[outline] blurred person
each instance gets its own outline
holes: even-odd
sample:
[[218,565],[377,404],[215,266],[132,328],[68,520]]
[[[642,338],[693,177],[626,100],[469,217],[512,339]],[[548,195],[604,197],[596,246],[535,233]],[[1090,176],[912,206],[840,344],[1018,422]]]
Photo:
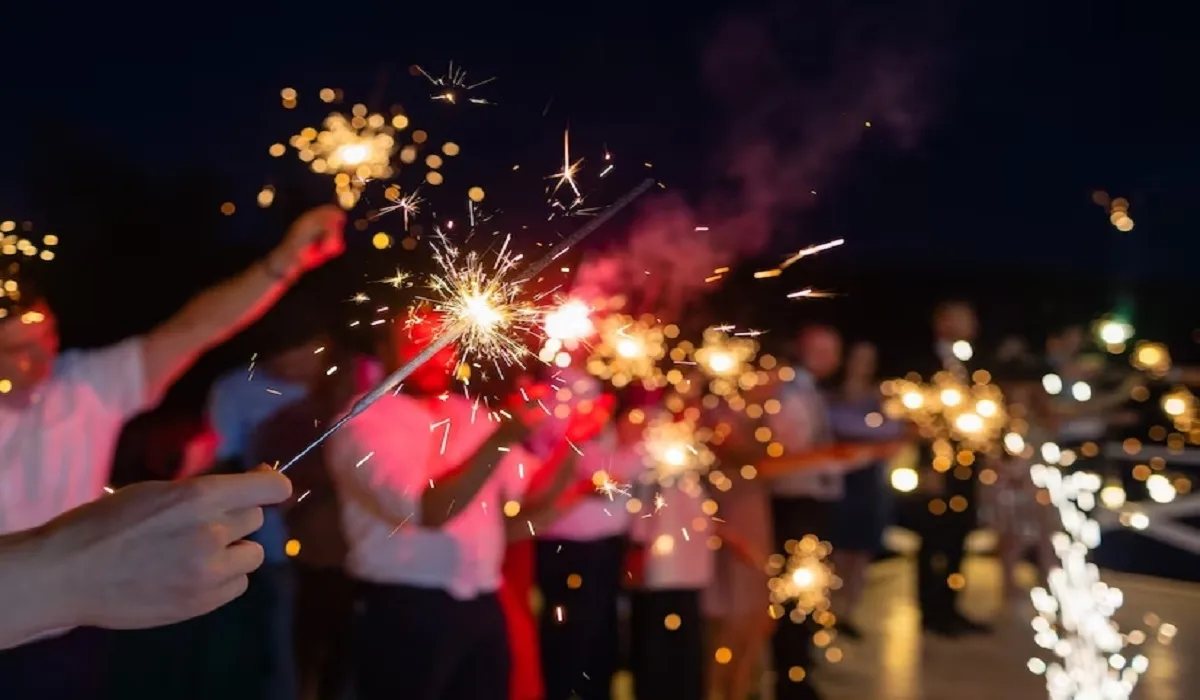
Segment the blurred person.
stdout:
[[[300,700],[336,700],[348,693],[350,678],[350,630],[354,589],[343,568],[347,549],[341,523],[337,492],[322,450],[313,450],[290,467],[287,472],[294,485],[295,497],[282,506],[289,538],[288,552],[295,581],[293,608],[292,648]],[[287,462],[323,433],[354,394],[373,388],[372,378],[354,370],[357,358],[330,345],[322,333],[315,334],[313,340],[299,345],[326,348],[322,353],[296,353],[298,363],[306,363],[308,357],[319,357],[324,361],[308,370],[305,394],[268,417],[255,430],[248,454],[265,463]]]
[[[919,490],[928,500],[927,507],[922,508],[917,525],[921,540],[917,561],[917,586],[922,624],[925,631],[940,636],[950,637],[991,632],[989,627],[969,619],[957,609],[958,586],[953,584],[955,575],[961,575],[966,538],[975,526],[977,470],[968,464],[960,464],[947,474],[934,468],[934,457],[931,441],[920,442],[919,475]],[[976,349],[971,346],[978,334],[978,323],[973,307],[964,301],[951,300],[937,305],[932,318],[934,340],[931,352],[918,359],[915,369],[926,381],[938,372],[948,371],[968,383],[975,368]],[[946,507],[951,501],[966,504],[958,509]]]
[[[330,365],[325,351],[330,342],[322,316],[308,301],[292,292],[265,316],[258,329],[265,345],[251,367],[236,367],[216,380],[211,389],[206,414],[219,439],[217,454],[219,471],[241,472],[263,461],[277,462],[293,456],[274,449],[256,455],[254,439],[262,424],[283,409],[302,404],[284,420],[304,434],[311,432],[315,409],[324,407],[305,400],[311,388],[321,381]],[[281,508],[267,508],[263,527],[254,536],[266,552],[266,563],[251,578],[249,591],[242,600],[215,613],[214,636],[210,643],[221,647],[225,661],[219,660],[212,673],[238,676],[248,698],[295,700],[297,669],[293,653],[293,614],[296,581],[285,548],[288,536]],[[297,426],[297,414],[307,414],[307,424]],[[296,440],[286,439],[287,446],[296,446]]]
[[[827,326],[810,326],[801,330],[797,340],[799,363],[794,379],[778,387],[777,396],[783,407],[767,421],[774,437],[791,454],[818,453],[834,444],[827,403],[818,385],[836,376],[842,357],[842,340],[837,331]],[[803,469],[770,476],[772,528],[775,538],[775,551],[785,555],[794,543],[809,533],[823,539],[828,537],[836,507],[843,495],[843,465],[831,456]],[[785,615],[775,629],[772,640],[776,700],[809,700],[820,697],[811,681],[813,666],[812,635],[816,631],[811,623],[793,624]],[[794,681],[789,671],[797,667],[803,670]]]
[[[0,393],[0,452],[6,455],[7,470],[0,480],[0,533],[31,529],[70,509],[99,497],[108,478],[112,454],[123,422],[148,408],[204,353],[256,319],[277,300],[297,277],[341,252],[344,213],[335,207],[321,207],[305,214],[293,223],[283,242],[267,256],[237,276],[201,293],[165,322],[148,333],[98,351],[60,353],[55,315],[44,300],[28,293],[3,298],[4,315],[0,323],[0,379],[8,392]],[[10,662],[0,653],[0,675],[17,684],[55,673],[75,685],[44,697],[88,698],[98,695],[103,673],[103,639],[85,627],[23,650],[20,663]]]
[[134,485],[72,509],[28,530],[0,535],[0,595],[6,611],[0,621],[0,648],[7,649],[0,675],[0,698],[75,697],[78,679],[47,665],[39,676],[20,673],[20,663],[44,663],[37,653],[45,634],[83,625],[99,628],[132,629],[158,626],[201,615],[226,603],[245,592],[249,574],[264,561],[261,546],[242,540],[262,523],[261,506],[281,502],[291,493],[288,479],[269,469],[243,475],[202,477],[180,482],[148,482]]
[[[495,697],[507,692],[511,667],[504,612],[497,597],[510,522],[504,514],[507,502],[522,499],[528,484],[526,475],[537,471],[538,461],[519,444],[529,432],[523,421],[512,419],[497,423],[476,411],[474,402],[449,390],[457,349],[451,344],[415,371],[403,385],[404,393],[389,393],[344,426],[326,445],[326,457],[337,485],[348,549],[347,570],[355,582],[356,693],[359,700],[410,698],[417,700]],[[413,358],[435,338],[436,317],[426,316],[421,323],[392,323],[382,352],[390,372]]]
[[700,477],[694,474],[679,477],[669,486],[641,482],[636,490],[644,509],[653,509],[652,513],[634,520],[631,531],[634,546],[630,553],[629,575],[631,586],[631,666],[635,696],[639,698],[669,698],[680,700],[702,700],[705,696],[705,646],[701,596],[712,581],[714,570],[713,554],[708,545],[710,518],[703,510],[707,495]]
[[1035,364],[1018,361],[998,366],[996,379],[1003,392],[1010,415],[1023,421],[1026,425],[1023,448],[1017,455],[1005,450],[987,462],[996,475],[993,485],[981,492],[980,519],[995,531],[998,541],[997,551],[1003,571],[1003,602],[1019,611],[1028,597],[1016,583],[1016,570],[1024,555],[1032,548],[1040,575],[1044,579],[1058,562],[1049,538],[1061,526],[1056,523],[1057,516],[1048,504],[1039,502],[1039,490],[1030,477],[1030,468],[1043,443],[1052,441],[1054,429],[1052,408],[1040,382],[1042,373]]
[[852,344],[847,353],[841,383],[829,394],[829,410],[832,433],[839,443],[875,445],[881,448],[874,459],[858,464],[859,468],[847,471],[844,478],[844,495],[837,507],[829,542],[833,545],[832,564],[843,584],[834,597],[833,611],[838,615],[837,629],[852,639],[861,639],[861,632],[851,618],[862,597],[868,566],[881,547],[883,532],[887,522],[886,462],[902,444],[903,425],[883,418],[882,401],[877,375],[878,357],[876,346],[868,341]]
[[[1112,375],[1106,377],[1105,357],[1101,356],[1090,356],[1085,353],[1087,335],[1081,325],[1071,323],[1048,336],[1046,344],[1046,362],[1061,380],[1062,388],[1052,399],[1057,424],[1056,441],[1064,448],[1076,448],[1087,442],[1103,443],[1111,426],[1134,421],[1135,417],[1124,415],[1118,410],[1130,400],[1130,391],[1144,383],[1141,373],[1125,369],[1120,380],[1109,381]],[[1088,390],[1081,398],[1076,396],[1075,384],[1087,384]],[[1103,462],[1103,457],[1096,457],[1097,461]]]
[[[527,443],[535,446],[534,453],[545,455],[541,466],[530,482],[525,501],[521,504],[519,517],[508,520],[508,546],[505,552],[502,583],[499,594],[508,627],[512,667],[509,700],[543,700],[548,697],[543,679],[539,625],[531,604],[533,591],[537,586],[535,536],[583,501],[597,494],[596,479],[578,466],[589,454],[579,455],[576,450],[580,445],[592,445],[596,434],[607,429],[613,410],[611,396],[606,394],[593,403],[580,404],[561,428],[556,425],[557,440],[548,444],[531,436]],[[550,387],[540,384],[522,389],[523,395],[534,401]],[[531,424],[539,422],[541,406],[530,409],[539,412],[528,419]]]
[[[573,694],[584,700],[610,697],[612,680],[618,668],[620,642],[618,612],[625,544],[631,517],[627,510],[628,490],[602,492],[594,487],[561,516],[538,531],[535,556],[536,578],[543,600],[539,618],[541,661],[547,698],[569,698]],[[594,478],[628,485],[644,468],[635,448],[642,426],[630,422],[627,410],[622,409],[616,421],[586,443],[573,442],[582,454],[576,459],[578,479],[591,484]],[[601,382],[582,371],[567,368],[557,378],[572,395],[572,413],[595,410],[595,405],[606,397]],[[562,421],[547,420],[531,440],[542,443],[534,450],[543,454],[547,446],[561,442]]]
[[[715,491],[712,495],[717,504],[722,545],[715,553],[714,577],[701,602],[709,630],[706,658],[708,686],[711,696],[723,700],[739,700],[750,697],[764,662],[767,645],[775,624],[768,612],[768,557],[775,543],[771,529],[770,498],[766,479],[756,477],[755,467],[765,454],[765,445],[756,439],[756,429],[766,425],[762,418],[751,418],[748,410],[736,411],[724,404],[710,414],[715,432],[723,438],[711,445],[721,471],[732,484],[731,488]],[[749,404],[760,406],[770,399],[770,387],[761,387],[742,394]],[[724,659],[722,649],[728,650],[729,657]]]

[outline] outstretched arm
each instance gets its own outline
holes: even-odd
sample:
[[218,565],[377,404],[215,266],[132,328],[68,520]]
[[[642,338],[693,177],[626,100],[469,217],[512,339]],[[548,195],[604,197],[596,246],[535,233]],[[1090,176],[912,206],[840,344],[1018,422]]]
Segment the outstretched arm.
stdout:
[[190,301],[177,313],[147,335],[142,350],[147,389],[152,393],[164,391],[207,350],[223,342],[256,320],[279,299],[297,277],[340,253],[343,247],[342,234],[345,214],[334,206],[324,206],[308,212],[294,222],[284,241],[266,257],[238,275],[204,291]]

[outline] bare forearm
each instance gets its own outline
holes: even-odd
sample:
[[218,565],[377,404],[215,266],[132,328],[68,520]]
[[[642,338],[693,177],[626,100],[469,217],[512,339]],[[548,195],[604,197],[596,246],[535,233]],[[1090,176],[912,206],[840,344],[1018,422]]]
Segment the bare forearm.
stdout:
[[484,443],[463,466],[439,478],[421,493],[421,527],[440,527],[451,520],[474,500],[506,453],[499,450],[509,445],[507,441],[493,437]]
[[223,342],[257,319],[278,300],[286,290],[291,273],[261,260],[236,276],[207,289],[188,302],[180,311],[147,336],[144,347],[147,381],[150,386],[162,390],[172,383],[202,354],[210,348]]
[[508,534],[510,541],[516,541],[535,536],[538,530],[555,522],[582,499],[595,492],[595,488],[590,480],[584,481],[576,481],[574,473],[573,459],[571,468],[563,468],[556,474],[553,482],[522,506],[519,523],[509,523]]
[[0,600],[4,601],[3,611],[0,615],[0,650],[18,646],[40,633],[71,625],[67,611],[69,602],[59,592],[63,589],[55,580],[60,577],[55,570],[55,562],[48,557],[43,534],[36,532],[18,533],[0,537]]

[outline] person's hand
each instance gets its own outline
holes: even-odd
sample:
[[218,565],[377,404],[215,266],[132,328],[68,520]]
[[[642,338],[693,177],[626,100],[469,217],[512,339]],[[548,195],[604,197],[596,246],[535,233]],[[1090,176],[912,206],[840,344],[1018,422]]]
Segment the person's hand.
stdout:
[[289,276],[294,276],[308,271],[341,254],[344,249],[344,236],[343,231],[346,220],[346,213],[335,205],[324,205],[308,211],[295,220],[290,227],[284,239],[268,258],[268,265],[272,271]]
[[260,528],[264,518],[261,506],[280,503],[291,494],[290,481],[277,471],[262,469],[243,474],[203,476],[178,482],[148,482],[137,484],[63,514],[43,527],[45,560],[55,571],[45,582],[59,588],[66,624],[128,629],[160,626],[205,614],[240,596],[248,586],[248,574],[260,567],[265,555],[260,545],[241,540]]

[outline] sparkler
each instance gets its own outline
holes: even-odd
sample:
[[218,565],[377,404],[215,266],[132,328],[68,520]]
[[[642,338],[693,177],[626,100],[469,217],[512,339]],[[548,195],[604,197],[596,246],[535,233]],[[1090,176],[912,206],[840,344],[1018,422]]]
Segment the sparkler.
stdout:
[[[478,339],[492,338],[498,342],[504,340],[479,328],[470,328],[472,324],[481,322],[488,328],[495,329],[497,309],[489,309],[487,296],[480,298],[475,296],[471,302],[464,298],[453,301],[446,299],[444,303],[463,312],[451,325],[444,326],[442,332],[418,355],[387,377],[377,387],[357,401],[346,414],[279,469],[285,471],[325,441],[350,420],[367,409],[385,395],[397,389],[404,380],[426,362],[468,332]],[[517,280],[505,284],[504,290],[514,289],[534,278],[552,262],[592,233],[654,185],[653,179],[647,179],[624,195],[553,248],[547,254],[527,268]],[[443,288],[454,293],[461,290],[453,284]],[[486,352],[495,352],[494,348],[482,346],[475,349]],[[508,298],[508,291],[499,291],[499,299]]]
[[610,382],[619,389],[639,379],[651,389],[660,383],[661,373],[657,364],[666,354],[664,330],[655,323],[652,316],[646,315],[639,319],[624,315],[615,314],[602,319],[599,330],[600,338],[587,362],[586,368],[592,375]]
[[842,582],[833,572],[826,560],[832,552],[832,546],[827,542],[821,541],[814,535],[806,534],[798,541],[788,542],[791,548],[784,563],[781,557],[772,557],[777,575],[769,580],[770,600],[777,618],[782,612],[782,606],[792,602],[796,605],[792,614],[794,622],[802,622],[804,618],[815,613],[828,611],[830,604],[830,591],[840,588]]
[[694,422],[689,420],[676,420],[667,415],[658,417],[648,423],[644,431],[641,446],[644,462],[648,468],[652,469],[659,483],[668,486],[680,479],[706,471],[715,461],[715,457],[707,446],[705,434],[699,430]]
[[1030,468],[1034,484],[1047,490],[1052,504],[1058,509],[1064,531],[1053,535],[1053,546],[1062,565],[1049,573],[1049,591],[1040,587],[1031,590],[1031,599],[1039,614],[1033,621],[1036,643],[1059,658],[1047,664],[1043,659],[1033,657],[1028,664],[1032,672],[1045,674],[1050,700],[1126,700],[1149,665],[1147,658],[1139,653],[1128,659],[1122,650],[1135,638],[1144,638],[1144,634],[1123,635],[1110,618],[1123,603],[1122,592],[1101,582],[1097,566],[1087,561],[1088,552],[1099,544],[1101,528],[1088,514],[1095,506],[1095,493],[1100,489],[1101,481],[1097,475],[1083,472],[1064,475],[1057,468],[1036,464]]
[[308,163],[313,172],[333,175],[339,204],[348,209],[357,203],[364,183],[369,180],[390,177],[393,173],[391,161],[397,145],[392,131],[407,126],[408,118],[398,114],[389,122],[383,114],[369,113],[364,105],[354,105],[350,118],[340,113],[333,113],[326,118],[320,131],[311,127],[304,128],[289,141],[301,160]]
[[711,394],[728,400],[738,395],[741,390],[748,390],[758,385],[760,377],[753,364],[760,348],[755,338],[760,332],[750,330],[739,334],[727,325],[705,329],[700,347],[694,348],[689,342],[682,343],[671,351],[672,358],[679,361],[690,353],[693,362],[708,379],[708,389]]
[[[992,451],[1008,422],[1006,405],[1000,388],[990,383],[977,381],[969,384],[952,372],[943,371],[935,374],[930,383],[921,383],[919,377],[891,380],[883,383],[881,388],[886,397],[883,410],[893,419],[906,419],[916,424],[924,436],[934,439],[935,453],[950,450],[949,440],[969,450],[984,452]],[[975,379],[986,379],[981,372]]]

